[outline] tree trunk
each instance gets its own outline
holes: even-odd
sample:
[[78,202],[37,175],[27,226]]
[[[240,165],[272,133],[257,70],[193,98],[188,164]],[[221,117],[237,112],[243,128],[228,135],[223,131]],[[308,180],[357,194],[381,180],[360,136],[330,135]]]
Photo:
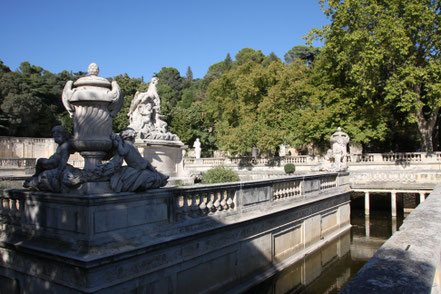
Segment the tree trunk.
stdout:
[[[422,140],[421,149],[429,154],[433,154],[433,143],[432,136],[437,119],[440,107],[434,106],[427,120],[425,117],[422,108],[416,110],[417,122],[419,132]],[[417,95],[417,101],[419,105],[423,105],[420,98],[421,96],[421,84],[415,84],[414,90]]]

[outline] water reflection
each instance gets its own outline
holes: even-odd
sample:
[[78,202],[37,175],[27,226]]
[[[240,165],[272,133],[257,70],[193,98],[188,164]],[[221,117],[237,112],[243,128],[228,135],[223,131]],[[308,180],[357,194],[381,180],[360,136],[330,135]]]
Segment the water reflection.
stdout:
[[268,294],[299,293],[317,294],[324,293],[337,293],[358,271],[373,255],[378,249],[391,235],[402,224],[403,216],[392,218],[389,211],[373,211],[370,216],[365,216],[363,210],[351,210],[351,222],[353,226],[350,231],[325,246],[299,261],[273,277],[247,291],[247,293],[263,293]]

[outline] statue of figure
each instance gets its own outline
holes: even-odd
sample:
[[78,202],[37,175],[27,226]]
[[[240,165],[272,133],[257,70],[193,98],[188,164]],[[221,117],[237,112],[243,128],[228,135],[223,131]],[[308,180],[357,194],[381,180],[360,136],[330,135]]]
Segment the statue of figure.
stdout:
[[286,156],[286,144],[284,143],[280,145],[279,154],[280,157],[282,157]]
[[58,146],[55,153],[48,158],[42,158],[38,159],[36,164],[35,173],[32,177],[26,180],[23,185],[26,188],[37,190],[47,190],[55,192],[59,192],[61,189],[62,174],[67,165],[68,160],[71,153],[74,153],[71,147],[72,147],[70,140],[70,135],[66,129],[62,126],[55,126],[52,130],[52,135]]
[[330,141],[332,149],[328,149],[323,161],[319,163],[319,165],[312,168],[313,171],[343,171],[347,169],[347,145],[350,139],[346,133],[342,132],[340,126],[337,131],[331,135]]
[[347,167],[347,145],[349,142],[349,137],[346,133],[342,132],[340,126],[337,131],[331,137],[330,142],[332,145],[332,152],[334,159],[335,170],[342,171],[340,170],[345,170]]
[[195,148],[194,150],[195,154],[195,158],[198,159],[202,158],[201,157],[201,143],[199,139],[200,138],[197,138],[194,143],[193,146]]
[[121,131],[119,135],[113,135],[113,139],[117,152],[116,157],[122,157],[127,164],[127,166],[122,166],[116,173],[111,176],[110,181],[111,188],[116,192],[131,192],[140,190],[142,191],[151,188],[158,188],[166,185],[168,177],[157,171],[148,160],[141,156],[134,144],[136,135],[136,132],[131,128],[126,128]]
[[137,133],[140,139],[158,140],[164,140],[179,141],[178,137],[167,130],[167,123],[163,120],[163,116],[161,114],[161,102],[156,87],[158,83],[158,78],[154,77],[149,85],[147,92],[143,93],[137,92],[130,106],[130,109],[128,114],[130,121],[129,127],[134,129]]
[[136,93],[131,103],[129,110],[128,116],[131,117],[131,116],[137,109],[138,105],[143,104],[144,104],[149,100],[153,103],[155,112],[156,111],[160,111],[160,100],[159,96],[157,92],[156,86],[158,83],[158,79],[157,77],[153,77],[149,85],[147,92],[143,93],[137,92]]

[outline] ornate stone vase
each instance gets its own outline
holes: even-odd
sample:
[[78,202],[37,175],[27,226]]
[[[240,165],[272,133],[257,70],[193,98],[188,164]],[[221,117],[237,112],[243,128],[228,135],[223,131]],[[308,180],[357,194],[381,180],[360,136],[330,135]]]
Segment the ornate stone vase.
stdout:
[[88,76],[79,79],[74,83],[71,81],[67,82],[63,91],[62,100],[65,107],[74,121],[73,147],[85,158],[85,169],[91,170],[101,163],[107,152],[111,150],[112,146],[111,136],[113,119],[122,107],[124,101],[123,94],[118,85],[115,81],[111,82],[104,78],[98,76],[99,70],[98,66],[93,62],[88,69]]

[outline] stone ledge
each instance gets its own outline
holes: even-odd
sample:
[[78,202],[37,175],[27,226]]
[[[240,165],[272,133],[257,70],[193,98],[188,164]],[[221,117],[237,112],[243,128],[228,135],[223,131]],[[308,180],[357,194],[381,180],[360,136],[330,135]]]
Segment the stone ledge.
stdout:
[[438,185],[429,197],[414,210],[405,220],[399,231],[394,234],[378,251],[347,285],[340,293],[385,293],[389,294],[396,293],[440,293],[439,284],[440,279],[439,275],[441,252],[441,185]]

